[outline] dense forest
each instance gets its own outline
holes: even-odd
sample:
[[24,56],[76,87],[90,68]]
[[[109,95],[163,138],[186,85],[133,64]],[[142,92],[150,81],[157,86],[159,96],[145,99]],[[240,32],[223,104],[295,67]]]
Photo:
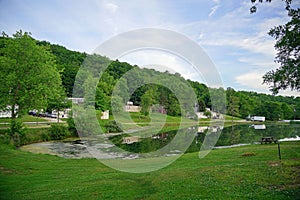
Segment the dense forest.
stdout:
[[[232,87],[225,90],[221,88],[216,89],[212,88],[208,88],[205,84],[185,79],[178,73],[172,74],[168,72],[159,72],[152,69],[142,69],[135,65],[131,65],[125,62],[116,61],[112,61],[105,57],[98,55],[87,55],[89,54],[69,50],[62,46],[44,41],[35,41],[40,46],[47,47],[55,57],[56,65],[61,76],[62,82],[67,97],[72,97],[75,78],[80,68],[84,62],[90,61],[92,66],[94,61],[97,63],[109,63],[108,68],[103,73],[97,85],[96,92],[93,102],[97,110],[111,110],[112,106],[116,109],[122,109],[123,105],[128,101],[132,101],[134,105],[138,105],[142,107],[141,113],[148,116],[151,105],[161,105],[168,115],[178,116],[183,113],[187,115],[192,113],[191,102],[186,102],[184,97],[189,95],[189,91],[185,83],[187,83],[193,88],[198,106],[198,111],[203,111],[207,108],[221,113],[224,109],[217,106],[213,107],[211,101],[210,94],[216,92],[226,94],[227,101],[226,104],[226,111],[228,115],[244,118],[250,115],[258,115],[265,116],[268,120],[291,119],[300,119],[300,97],[292,97],[276,96],[245,91],[235,91]],[[173,93],[179,88],[186,93],[179,97]],[[93,78],[92,74],[85,74],[85,78],[90,76]],[[154,76],[157,81],[151,82]],[[161,85],[171,85],[167,87]],[[95,71],[96,74],[101,71]],[[82,87],[86,87],[83,83]]]

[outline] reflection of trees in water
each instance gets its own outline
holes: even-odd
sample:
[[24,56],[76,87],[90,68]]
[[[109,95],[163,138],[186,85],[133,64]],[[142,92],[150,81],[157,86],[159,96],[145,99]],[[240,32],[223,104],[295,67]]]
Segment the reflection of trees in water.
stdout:
[[[219,138],[215,146],[226,146],[236,144],[248,143],[252,143],[260,141],[262,137],[266,137],[269,136],[274,138],[279,139],[290,137],[300,136],[300,125],[267,125],[266,129],[260,130],[256,130],[248,124],[242,125],[237,125],[233,127],[227,127],[222,130],[221,128],[213,127],[214,129],[206,130],[202,133],[195,134],[187,132],[183,139],[186,137],[195,137],[193,141],[189,147],[186,152],[195,152],[199,151],[203,142],[207,133],[211,135],[207,139],[212,141]],[[114,144],[123,149],[131,152],[138,153],[145,153],[155,151],[162,148],[171,142],[176,135],[177,131],[178,130],[161,133],[151,137],[141,139],[141,141],[136,143],[128,144],[122,144],[122,138],[129,135],[121,135],[115,136],[110,139]],[[211,141],[207,141],[208,143]]]
[[266,125],[266,129],[261,130],[257,130],[250,126],[246,124],[244,125],[237,125],[233,127],[235,128],[230,127],[224,128],[218,142],[217,141],[217,146],[223,146],[242,143],[253,143],[259,141],[262,137],[266,137],[268,136],[273,137],[277,139],[280,139],[290,137],[295,137],[296,135],[300,135],[300,125],[289,125],[285,124],[279,125]]
[[234,144],[238,144],[241,139],[241,130],[234,130],[234,126],[232,126],[231,130],[230,141],[230,145]]
[[123,142],[122,138],[125,137],[130,136],[126,134],[115,136],[110,138],[111,141],[118,147],[130,152],[137,153],[146,153],[155,151],[167,145],[175,136],[177,132],[177,130],[173,131],[171,131],[164,133],[162,133],[152,136],[153,137],[143,138],[139,141],[141,142],[137,142],[130,144],[123,144]]

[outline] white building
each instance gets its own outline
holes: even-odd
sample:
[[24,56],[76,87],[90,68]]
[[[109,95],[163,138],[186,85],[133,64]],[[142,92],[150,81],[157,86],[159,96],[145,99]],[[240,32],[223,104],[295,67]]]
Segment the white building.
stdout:
[[84,103],[84,98],[68,98],[66,99],[71,100],[73,104],[79,104]]
[[5,110],[7,111],[0,111],[0,118],[11,118],[12,116],[11,115],[11,111]]
[[[11,106],[7,106],[4,110],[0,110],[0,118],[11,118],[12,117],[11,112]],[[16,109],[17,111],[18,107],[17,105],[15,109]]]
[[141,108],[140,106],[134,106],[133,103],[134,102],[128,101],[124,108],[125,111],[128,112],[140,112]]
[[109,119],[109,110],[107,110],[103,112],[102,111],[100,119],[105,120]]

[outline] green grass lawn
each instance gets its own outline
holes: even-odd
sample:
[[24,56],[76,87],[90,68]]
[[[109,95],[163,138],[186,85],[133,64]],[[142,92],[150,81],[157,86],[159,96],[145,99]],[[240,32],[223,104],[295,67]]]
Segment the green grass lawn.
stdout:
[[[177,117],[166,115],[168,116],[161,114],[157,113],[153,113],[151,114],[151,118],[150,117],[146,117],[142,115],[138,112],[129,112],[131,113],[125,112],[120,112],[114,117],[111,113],[109,120],[114,120],[117,116],[117,120],[122,123],[123,127],[124,130],[133,129],[135,129],[140,126],[146,126],[150,125],[150,121],[152,120],[153,123],[160,123],[165,122],[165,126],[174,126],[178,125],[178,127],[180,123],[185,124],[192,124],[192,123],[196,125],[197,122],[193,120],[186,118],[182,118],[182,123],[181,121],[181,117],[175,116]],[[97,117],[99,121],[100,126],[102,127],[106,124],[108,120],[102,120],[100,119],[101,115],[101,111],[96,111]]]
[[[43,118],[31,116],[32,115],[23,115],[25,116],[21,116],[23,117],[19,119],[23,122],[46,122],[47,120]],[[10,123],[11,119],[9,118],[0,118],[0,123]]]
[[[32,127],[36,128],[37,127],[41,127],[46,125],[38,122],[47,122],[47,120],[43,118],[31,116],[32,115],[25,115],[20,118],[16,119],[26,123],[27,122],[33,122],[31,123],[24,124],[24,126],[29,128]],[[11,119],[9,118],[0,118],[0,129],[5,129],[9,128],[9,124],[11,121]],[[34,123],[35,122],[37,123]]]
[[51,155],[34,154],[14,149],[6,145],[0,144],[0,199],[127,199],[226,199],[299,199],[300,171],[300,142],[285,142],[281,144],[282,158],[281,163],[278,159],[277,145],[254,145],[228,149],[220,149],[211,151],[204,159],[198,159],[198,153],[186,154],[167,167],[150,173],[134,174],[116,171],[103,165],[95,159],[66,159]]
[[[228,115],[225,115],[225,120],[232,120],[232,116]],[[245,119],[237,117],[233,117],[233,120],[245,120]]]

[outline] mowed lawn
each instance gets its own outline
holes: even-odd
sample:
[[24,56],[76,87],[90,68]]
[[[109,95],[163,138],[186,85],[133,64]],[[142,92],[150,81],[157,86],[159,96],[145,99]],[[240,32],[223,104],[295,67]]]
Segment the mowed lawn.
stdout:
[[121,172],[107,167],[95,159],[66,159],[51,155],[34,154],[14,149],[6,145],[0,144],[0,199],[118,199],[296,199],[300,197],[300,142],[285,142],[281,144],[282,161],[278,159],[277,145],[255,145],[225,149],[212,150],[204,159],[198,159],[198,153],[187,153],[167,167],[160,170],[148,173],[136,174]]

